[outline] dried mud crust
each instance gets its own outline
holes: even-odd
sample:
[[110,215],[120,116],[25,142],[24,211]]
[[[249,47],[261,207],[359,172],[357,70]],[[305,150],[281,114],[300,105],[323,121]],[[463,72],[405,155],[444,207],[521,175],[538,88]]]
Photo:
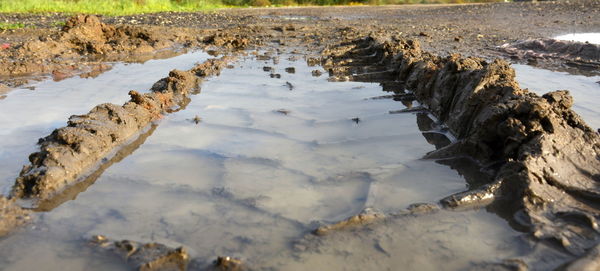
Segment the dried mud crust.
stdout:
[[153,85],[150,93],[141,94],[136,91],[128,92],[132,99],[123,105],[105,104],[98,105],[85,115],[75,115],[70,117],[66,127],[58,128],[51,135],[39,140],[40,151],[28,156],[31,164],[24,166],[13,188],[13,196],[20,198],[32,198],[46,201],[57,193],[81,179],[84,175],[100,165],[112,152],[132,138],[153,121],[159,119],[163,115],[184,107],[190,102],[189,96],[198,92],[198,85],[201,78],[209,76],[217,75],[226,64],[229,58],[225,57],[220,59],[211,59],[187,71],[174,70],[170,72],[168,77],[161,79]]
[[581,256],[598,242],[599,234],[597,221],[600,216],[600,209],[597,203],[600,196],[600,136],[583,122],[571,108],[573,101],[568,91],[554,91],[540,97],[519,87],[515,80],[515,72],[506,61],[498,60],[490,62],[480,58],[462,57],[458,54],[442,57],[421,50],[419,42],[374,35],[358,39],[350,39],[324,51],[322,62],[334,77],[347,77],[351,80],[388,82],[397,81],[403,85],[395,91],[402,93],[408,88],[422,104],[451,130],[458,140],[454,143],[428,154],[426,158],[446,158],[467,154],[496,172],[492,182],[475,190],[455,195],[441,201],[447,208],[482,206],[491,203],[498,208],[507,209],[514,214],[513,221],[529,229],[533,237],[543,240],[553,240],[574,255]]

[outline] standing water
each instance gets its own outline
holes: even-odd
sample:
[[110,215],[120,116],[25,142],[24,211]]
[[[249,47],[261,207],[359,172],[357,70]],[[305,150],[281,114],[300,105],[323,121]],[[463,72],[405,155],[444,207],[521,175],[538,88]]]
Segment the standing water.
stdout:
[[36,145],[38,138],[48,135],[56,128],[66,125],[69,116],[75,114],[84,114],[98,104],[105,103],[122,104],[129,100],[128,91],[132,89],[140,90],[149,89],[156,80],[165,76],[172,69],[188,69],[209,56],[203,52],[196,52],[163,60],[151,60],[141,64],[115,64],[112,69],[94,78],[80,78],[76,77],[63,80],[59,82],[47,81],[41,82],[28,87],[14,90],[8,93],[4,99],[0,100],[0,163],[0,187],[4,192],[11,187],[19,173],[21,167],[27,163],[28,154],[37,150]]
[[[465,179],[449,166],[420,158],[440,143],[428,135],[436,132],[434,122],[423,113],[389,114],[408,106],[382,96],[387,95],[378,84],[350,82],[332,83],[304,63],[282,56],[276,60],[258,61],[251,57],[238,61],[235,69],[230,69],[202,84],[202,93],[194,97],[186,109],[165,117],[147,131],[132,153],[110,167],[72,200],[45,210],[32,226],[8,236],[0,242],[0,265],[6,270],[127,270],[119,258],[99,253],[86,245],[86,238],[99,234],[112,238],[161,243],[174,247],[184,246],[199,265],[207,264],[219,256],[242,258],[251,269],[304,270],[308,269],[357,270],[461,270],[477,262],[500,260],[536,252],[502,218],[483,209],[459,212],[442,211],[418,216],[405,216],[320,237],[310,234],[318,225],[335,222],[370,208],[386,213],[395,213],[414,203],[434,203],[443,197],[468,189]],[[6,186],[11,184],[20,166],[12,163],[0,172]],[[5,137],[11,140],[27,134],[44,135],[44,129],[20,130],[16,129]],[[2,154],[23,162],[31,148]],[[14,106],[13,115],[26,114],[27,110]],[[7,105],[19,101],[14,96],[2,101]],[[117,80],[118,75],[105,74],[110,79]],[[130,86],[123,86],[123,94],[129,90]],[[71,98],[65,97],[63,102],[69,104]],[[191,59],[198,59],[197,55],[187,55]]]
[[526,88],[539,95],[543,95],[549,91],[560,90],[569,90],[574,99],[574,103],[573,107],[574,111],[581,115],[585,122],[595,130],[600,129],[600,76],[593,76],[573,75],[566,72],[560,72],[547,70],[520,64],[513,64],[512,66],[516,72],[516,79],[522,88]]

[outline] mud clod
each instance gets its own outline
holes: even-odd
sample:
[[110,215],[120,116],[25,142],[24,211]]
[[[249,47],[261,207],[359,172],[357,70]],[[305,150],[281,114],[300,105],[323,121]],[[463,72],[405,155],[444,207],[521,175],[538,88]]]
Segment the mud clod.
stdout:
[[115,254],[126,260],[127,264],[136,270],[145,271],[169,271],[178,270],[182,271],[187,270],[187,266],[189,261],[189,256],[187,252],[183,247],[173,248],[157,243],[149,243],[143,244],[129,240],[115,241],[113,242],[104,236],[100,235],[96,235],[89,241],[92,245]]
[[386,217],[385,215],[374,211],[369,209],[364,210],[364,211],[357,215],[352,216],[346,219],[336,223],[328,225],[321,226],[314,230],[313,234],[320,236],[322,236],[334,231],[337,231],[349,228],[367,224],[383,219]]
[[243,264],[241,260],[240,259],[236,259],[232,257],[226,256],[219,256],[216,261],[215,259],[214,265],[215,269],[221,271],[239,271],[243,270]]

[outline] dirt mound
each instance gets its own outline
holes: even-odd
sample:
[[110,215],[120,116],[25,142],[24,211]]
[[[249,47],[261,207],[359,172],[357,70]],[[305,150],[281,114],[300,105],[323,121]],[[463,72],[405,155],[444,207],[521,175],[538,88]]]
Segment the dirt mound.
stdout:
[[600,209],[596,203],[600,197],[600,136],[585,124],[579,116],[570,109],[573,100],[567,91],[555,91],[540,97],[519,87],[515,80],[515,72],[506,61],[496,60],[491,63],[479,58],[463,58],[458,55],[452,55],[444,58],[422,51],[418,42],[396,39],[379,39],[375,36],[349,41],[324,52],[324,64],[334,76],[345,76],[358,73],[350,79],[403,82],[405,88],[413,92],[417,99],[450,129],[459,141],[428,154],[427,158],[447,158],[465,154],[474,158],[487,168],[496,172],[494,180],[480,189],[455,195],[443,200],[442,204],[450,208],[455,207],[484,205],[493,202],[495,207],[506,209],[514,214],[513,221],[530,229],[531,234],[538,239],[554,240],[575,255],[581,256],[588,249],[597,243],[599,237],[597,220],[600,216]]
[[217,74],[226,64],[227,58],[209,60],[187,71],[172,70],[167,77],[156,82],[149,93],[141,94],[135,91],[130,91],[131,100],[123,105],[105,104],[98,105],[87,114],[70,116],[67,127],[58,128],[51,135],[39,140],[40,151],[28,156],[31,164],[24,166],[13,188],[13,195],[20,198],[34,198],[42,200],[47,200],[56,194],[84,177],[86,173],[92,171],[103,163],[103,159],[108,157],[119,147],[131,140],[151,122],[158,119],[163,115],[185,107],[190,100],[189,96],[198,92],[199,78]]
[[[0,50],[0,65],[4,67],[0,72],[0,76],[18,76],[42,74],[60,74],[64,77],[95,70],[97,65],[103,65],[97,60],[122,60],[137,56],[151,55],[158,51],[179,46],[191,46],[200,44],[199,39],[196,35],[200,31],[183,31],[176,29],[165,30],[159,27],[148,26],[144,27],[124,25],[115,26],[103,23],[98,17],[91,15],[77,15],[69,19],[61,30],[35,40],[13,45],[8,50]],[[14,87],[23,84],[23,80],[4,80],[3,84]]]

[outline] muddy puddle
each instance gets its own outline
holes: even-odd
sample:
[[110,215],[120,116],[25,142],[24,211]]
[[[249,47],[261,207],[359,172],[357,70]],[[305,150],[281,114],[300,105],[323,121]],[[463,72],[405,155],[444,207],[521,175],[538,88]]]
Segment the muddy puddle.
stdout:
[[[201,94],[194,96],[186,109],[167,116],[144,132],[140,141],[116,163],[70,196],[77,199],[44,208],[34,224],[5,238],[0,244],[0,267],[10,270],[129,270],[120,259],[98,252],[86,245],[85,239],[100,233],[114,239],[125,239],[185,247],[193,259],[191,267],[206,266],[219,256],[240,257],[249,269],[300,270],[325,267],[332,270],[461,270],[482,262],[493,262],[545,250],[541,244],[531,243],[498,215],[485,209],[456,212],[441,211],[419,215],[394,216],[380,223],[333,232],[325,236],[315,236],[310,232],[320,225],[336,222],[370,208],[386,214],[397,213],[415,203],[436,203],[439,199],[475,186],[446,164],[457,164],[420,159],[424,154],[450,142],[426,113],[407,113],[393,114],[389,112],[419,106],[416,102],[392,100],[379,84],[352,82],[328,82],[326,71],[282,54],[275,59],[249,57],[238,60],[233,68],[203,83]],[[0,177],[5,188],[11,185],[38,138],[61,126],[70,114],[82,113],[100,102],[123,103],[129,89],[145,90],[170,69],[188,66],[205,58],[203,53],[142,66],[144,77],[130,70],[134,65],[116,67],[95,79],[70,79],[60,82],[39,83],[34,91],[26,90],[13,91],[1,103],[3,130],[0,141],[2,152]],[[543,252],[554,261],[564,256]]]
[[569,90],[574,99],[573,109],[582,116],[586,123],[596,130],[600,128],[600,76],[592,76],[574,75],[569,73],[537,68],[532,66],[519,64],[512,65],[516,72],[516,79],[522,88],[527,88],[539,95],[543,95],[549,91],[558,90]]
[[0,101],[0,121],[1,125],[0,136],[0,178],[2,191],[6,191],[12,184],[19,173],[21,166],[27,162],[28,153],[35,151],[38,138],[48,135],[54,129],[65,125],[69,117],[74,114],[83,114],[87,112],[97,104],[106,103],[122,104],[129,99],[128,91],[132,89],[142,91],[149,89],[156,80],[163,77],[173,68],[187,69],[209,57],[205,52],[195,52],[168,59],[146,61],[144,64],[131,64],[117,63],[108,71],[99,75],[95,78],[85,78],[75,77],[56,82],[49,80],[40,82],[24,88],[16,89],[6,94],[5,98]]

